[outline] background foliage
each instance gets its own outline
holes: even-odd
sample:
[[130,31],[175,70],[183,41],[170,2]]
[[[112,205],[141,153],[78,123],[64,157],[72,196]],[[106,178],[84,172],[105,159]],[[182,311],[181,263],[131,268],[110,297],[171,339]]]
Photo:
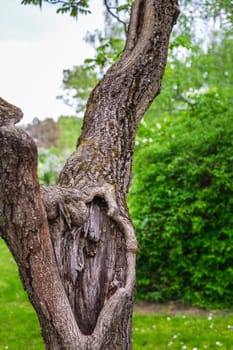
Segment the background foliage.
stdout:
[[36,119],[31,124],[26,127],[27,132],[33,137],[37,144],[38,148],[38,172],[40,183],[46,185],[56,184],[58,176],[67,158],[75,149],[77,137],[81,132],[82,119],[75,117],[60,117],[56,123],[53,119],[46,119],[43,121]]
[[201,50],[194,49],[182,60],[170,58],[166,73],[164,90],[146,115],[138,133],[134,163],[134,175],[129,200],[129,205],[133,216],[140,245],[137,273],[138,297],[155,301],[175,300],[204,307],[232,307],[233,273],[233,222],[232,218],[233,202],[233,176],[232,172],[233,162],[233,113],[231,91],[233,78],[231,68],[232,40],[226,35],[221,42],[215,41],[206,53]]

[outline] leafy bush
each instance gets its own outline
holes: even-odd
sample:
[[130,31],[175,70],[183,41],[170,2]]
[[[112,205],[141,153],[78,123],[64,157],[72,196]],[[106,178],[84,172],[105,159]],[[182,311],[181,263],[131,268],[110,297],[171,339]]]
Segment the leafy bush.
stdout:
[[129,199],[129,205],[134,221],[140,246],[137,267],[137,298],[155,301],[178,300],[185,303],[194,304],[203,307],[232,307],[233,293],[233,198],[233,117],[228,106],[215,88],[195,96],[195,101],[175,118],[165,114],[163,118],[157,119],[153,128],[148,128],[145,122],[141,125],[134,162],[134,177]]

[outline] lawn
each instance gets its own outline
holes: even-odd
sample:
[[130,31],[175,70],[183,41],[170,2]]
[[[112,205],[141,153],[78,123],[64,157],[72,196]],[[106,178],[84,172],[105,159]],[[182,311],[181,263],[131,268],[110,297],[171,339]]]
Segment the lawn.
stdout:
[[[136,312],[133,319],[133,349],[158,350],[172,349],[183,350],[202,350],[206,349],[213,350],[217,349],[228,350],[233,350],[233,313],[208,312],[201,315],[197,314],[193,315],[186,312],[177,314],[170,314],[165,311],[158,314],[153,313],[149,314],[144,314]],[[39,324],[35,313],[28,301],[27,296],[22,287],[18,275],[16,265],[3,241],[0,238],[0,345],[0,350],[42,350],[44,349],[40,334]]]
[[233,315],[212,315],[210,312],[209,316],[185,315],[144,315],[136,314],[134,315],[133,338],[133,349],[136,350],[142,349],[153,350],[162,350],[173,349],[180,350],[184,349],[191,350],[198,350],[207,349],[212,350],[216,349],[233,350]]
[[26,292],[23,290],[15,262],[1,238],[0,240],[0,350],[6,349],[13,350],[40,350],[44,349],[40,333],[39,323],[33,308],[28,301]]

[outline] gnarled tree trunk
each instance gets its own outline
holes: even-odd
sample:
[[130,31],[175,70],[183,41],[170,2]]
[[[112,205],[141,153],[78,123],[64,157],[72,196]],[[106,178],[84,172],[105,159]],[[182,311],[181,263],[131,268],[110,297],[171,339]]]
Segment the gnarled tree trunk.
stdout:
[[37,162],[37,151],[33,140],[22,130],[12,125],[21,118],[21,110],[0,99],[0,232],[15,257],[23,283],[36,310],[41,324],[44,341],[48,350],[108,349],[131,349],[131,324],[133,300],[135,285],[135,259],[137,247],[133,226],[127,209],[126,200],[130,182],[132,159],[136,131],[141,118],[151,102],[159,92],[166,62],[169,38],[171,31],[179,12],[176,0],[135,0],[133,4],[126,46],[120,61],[111,67],[92,93],[87,104],[82,133],[78,141],[76,150],[68,160],[61,173],[57,186],[40,187],[36,176]]

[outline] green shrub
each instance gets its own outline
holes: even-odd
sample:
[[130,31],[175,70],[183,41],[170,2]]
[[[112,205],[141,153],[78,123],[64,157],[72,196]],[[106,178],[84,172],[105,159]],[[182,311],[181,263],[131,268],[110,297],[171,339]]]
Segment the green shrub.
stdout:
[[215,88],[195,97],[195,101],[188,109],[181,112],[176,118],[165,115],[163,119],[157,120],[154,128],[148,128],[144,122],[139,131],[138,145],[134,160],[134,176],[129,199],[129,205],[134,221],[140,246],[137,264],[137,298],[155,301],[178,300],[185,303],[194,304],[203,307],[232,307],[233,293],[233,215],[233,116],[221,95],[220,97]]

